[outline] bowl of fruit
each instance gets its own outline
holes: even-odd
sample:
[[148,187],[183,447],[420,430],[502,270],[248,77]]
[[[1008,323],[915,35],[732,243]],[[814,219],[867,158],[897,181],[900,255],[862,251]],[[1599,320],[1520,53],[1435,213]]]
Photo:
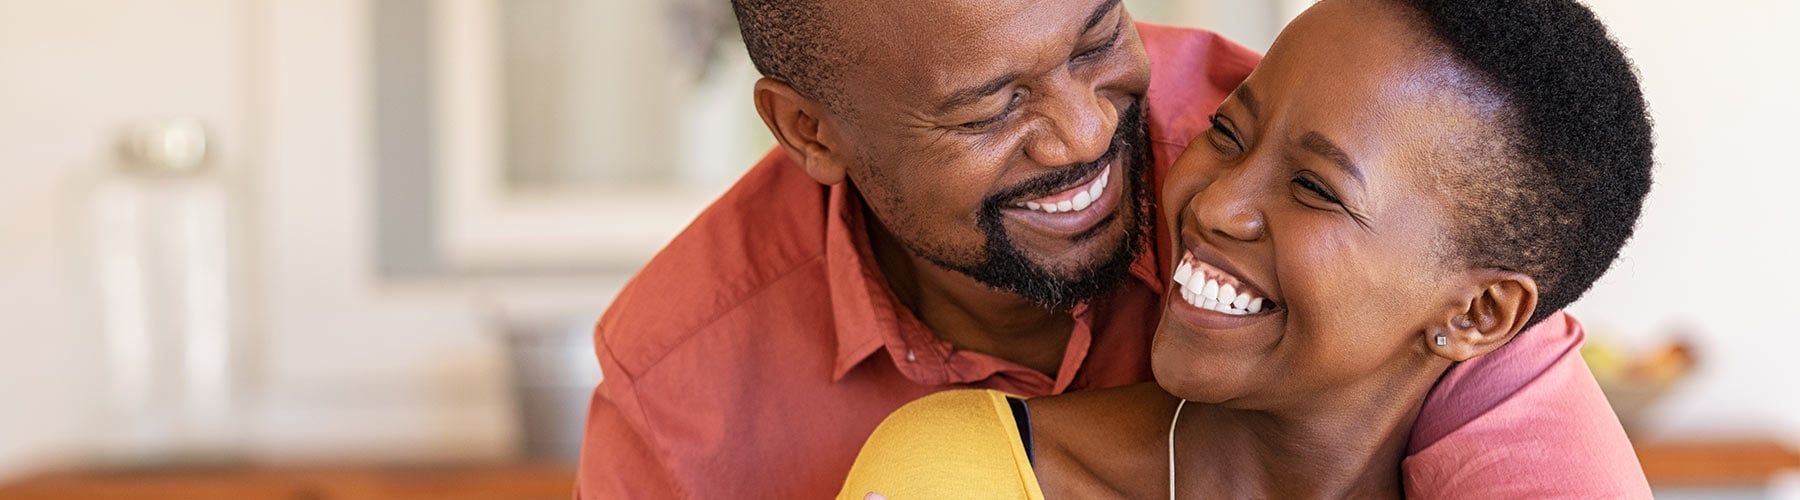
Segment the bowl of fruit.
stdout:
[[1695,351],[1691,342],[1680,338],[1663,342],[1647,350],[1636,351],[1624,348],[1618,344],[1590,338],[1582,348],[1581,353],[1625,430],[1635,439],[1641,436],[1651,408],[1675,386],[1692,372],[1695,364]]

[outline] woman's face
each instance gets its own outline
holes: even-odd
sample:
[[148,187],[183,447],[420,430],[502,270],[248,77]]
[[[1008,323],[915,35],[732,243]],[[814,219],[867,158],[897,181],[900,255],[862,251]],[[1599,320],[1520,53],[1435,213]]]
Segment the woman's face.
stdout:
[[1473,292],[1487,285],[1450,254],[1454,200],[1437,189],[1438,175],[1455,175],[1457,154],[1490,133],[1481,125],[1478,105],[1443,82],[1458,79],[1461,68],[1435,63],[1437,49],[1390,4],[1365,0],[1324,1],[1290,25],[1249,79],[1220,107],[1213,129],[1195,139],[1176,163],[1165,186],[1163,216],[1175,233],[1175,276],[1154,345],[1153,364],[1157,380],[1173,394],[1192,400],[1263,409],[1329,400],[1324,388],[1380,390],[1402,371],[1449,364],[1431,345],[1434,326],[1460,322]]

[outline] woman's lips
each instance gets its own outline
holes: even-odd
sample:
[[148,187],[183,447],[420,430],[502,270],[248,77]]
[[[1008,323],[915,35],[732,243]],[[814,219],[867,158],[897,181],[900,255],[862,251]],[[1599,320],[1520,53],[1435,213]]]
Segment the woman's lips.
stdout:
[[1177,266],[1172,281],[1177,285],[1170,288],[1170,293],[1178,295],[1182,300],[1197,308],[1235,316],[1259,315],[1266,310],[1272,312],[1277,305],[1243,280],[1208,263],[1195,257],[1192,252],[1186,252]]
[[1221,261],[1218,256],[1184,232],[1181,238],[1183,253],[1174,270],[1165,307],[1165,314],[1196,328],[1217,331],[1241,328],[1285,312],[1284,308],[1276,299],[1248,280],[1231,271],[1233,267]]

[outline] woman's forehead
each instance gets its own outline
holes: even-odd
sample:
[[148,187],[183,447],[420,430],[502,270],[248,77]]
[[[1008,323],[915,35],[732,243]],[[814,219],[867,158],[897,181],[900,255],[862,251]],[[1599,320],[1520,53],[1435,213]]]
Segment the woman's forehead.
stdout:
[[1257,114],[1263,126],[1302,147],[1304,138],[1324,139],[1357,163],[1389,167],[1448,154],[1474,135],[1492,132],[1484,123],[1495,116],[1497,105],[1480,97],[1474,77],[1426,33],[1386,2],[1355,0],[1330,0],[1308,12],[1283,31],[1266,58],[1227,105],[1245,113]]

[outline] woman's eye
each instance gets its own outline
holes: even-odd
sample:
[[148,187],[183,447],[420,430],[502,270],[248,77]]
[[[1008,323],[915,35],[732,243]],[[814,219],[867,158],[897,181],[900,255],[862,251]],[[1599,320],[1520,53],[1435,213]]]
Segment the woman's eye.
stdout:
[[1336,196],[1332,194],[1319,183],[1313,180],[1303,176],[1298,176],[1292,181],[1301,188],[1312,192],[1317,195],[1325,201],[1334,204],[1341,204],[1341,202]]

